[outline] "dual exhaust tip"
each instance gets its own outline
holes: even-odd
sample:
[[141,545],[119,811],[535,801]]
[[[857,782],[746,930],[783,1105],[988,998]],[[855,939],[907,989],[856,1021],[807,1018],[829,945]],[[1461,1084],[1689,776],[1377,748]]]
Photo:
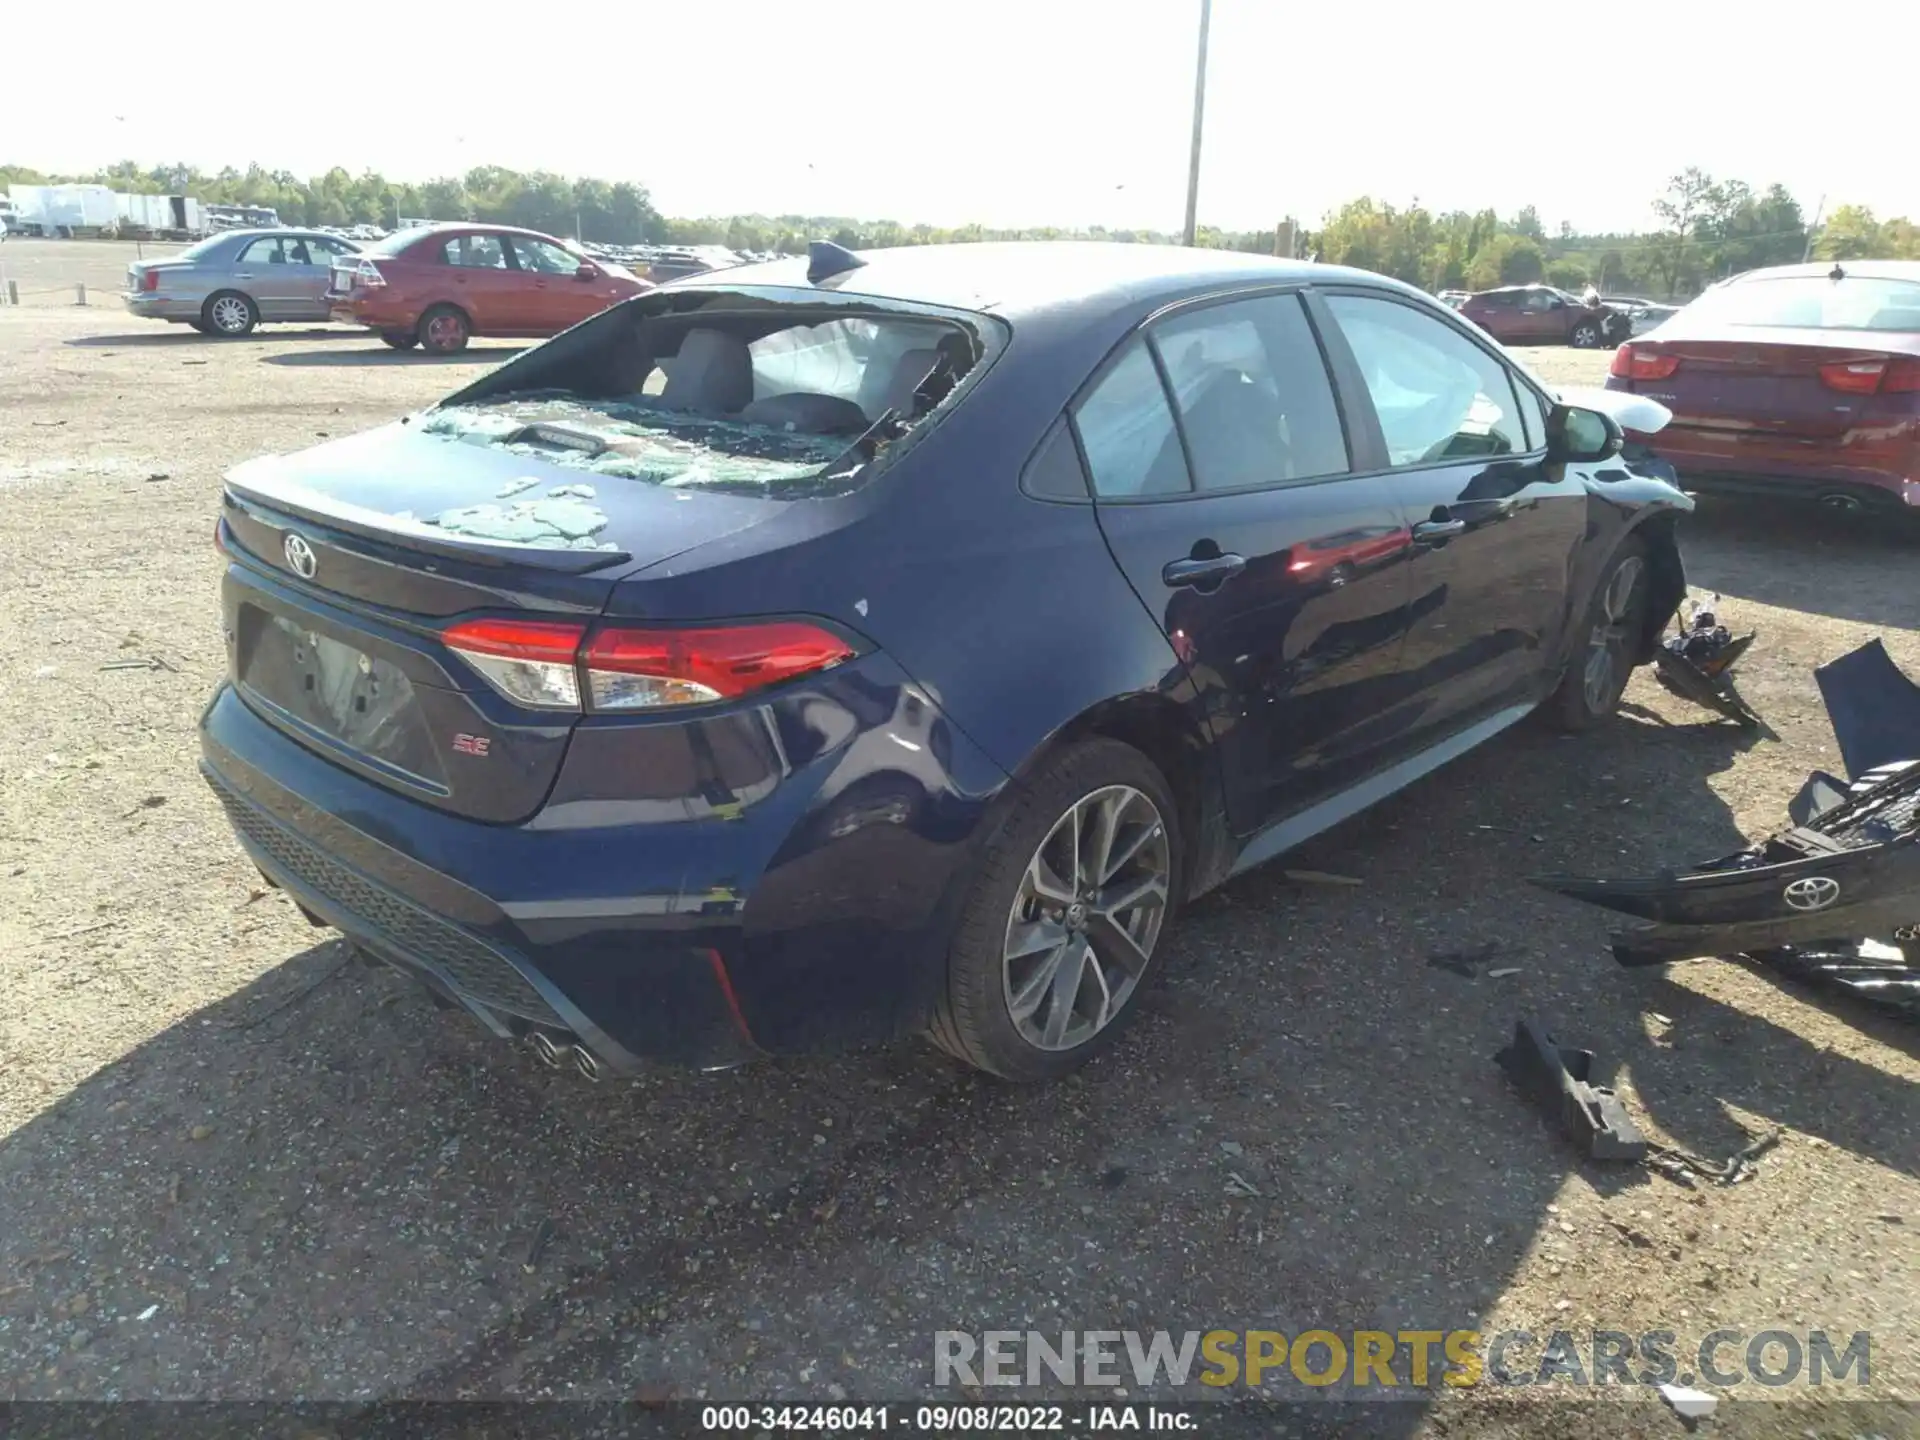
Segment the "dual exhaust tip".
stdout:
[[559,1069],[569,1064],[587,1080],[597,1082],[602,1078],[602,1068],[599,1061],[579,1042],[567,1047],[557,1043],[547,1032],[537,1029],[529,1032],[528,1043],[541,1062],[550,1068]]

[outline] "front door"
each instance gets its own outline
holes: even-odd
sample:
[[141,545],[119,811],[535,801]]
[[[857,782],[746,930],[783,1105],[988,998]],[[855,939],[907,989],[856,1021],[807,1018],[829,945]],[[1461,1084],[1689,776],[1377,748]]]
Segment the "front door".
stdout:
[[551,335],[591,317],[618,298],[608,278],[595,266],[588,265],[583,275],[583,259],[557,244],[517,234],[509,238],[521,275],[522,289],[515,301],[522,307],[518,324],[530,334]]
[[1160,623],[1204,699],[1234,831],[1244,836],[1356,780],[1396,747],[1395,682],[1407,626],[1410,535],[1387,480],[1353,476],[1345,426],[1313,328],[1298,293],[1204,302],[1157,321],[1118,352],[1072,413],[1107,544],[1140,598]]
[[1586,531],[1590,492],[1580,475],[1545,459],[1545,401],[1524,377],[1437,309],[1377,291],[1324,292],[1333,341],[1349,349],[1370,403],[1364,422],[1378,427],[1398,502],[1413,521],[1408,572],[1418,614],[1402,660],[1420,701],[1422,730],[1453,731],[1502,708],[1538,702],[1556,679],[1556,657],[1569,623],[1571,571]]

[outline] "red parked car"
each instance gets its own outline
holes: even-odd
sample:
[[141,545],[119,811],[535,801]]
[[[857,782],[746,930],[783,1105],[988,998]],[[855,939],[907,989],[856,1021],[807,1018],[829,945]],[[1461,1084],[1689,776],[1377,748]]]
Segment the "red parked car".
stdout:
[[1458,306],[1459,312],[1503,344],[1563,344],[1581,348],[1595,348],[1625,339],[1631,333],[1632,323],[1627,315],[1603,304],[1587,304],[1581,298],[1549,286],[1531,285],[1499,288],[1470,295]]
[[1795,265],[1750,271],[1712,289],[1647,335],[1618,348],[1606,387],[1645,395],[1673,411],[1671,423],[1648,441],[1651,449],[1674,466],[1688,489],[1802,496],[1852,514],[1869,508],[1920,515],[1920,262],[1850,261],[1839,264]]
[[447,224],[402,231],[333,267],[327,296],[332,320],[373,328],[389,346],[404,350],[418,345],[434,355],[460,352],[472,336],[547,338],[653,286],[622,267],[593,260],[569,242],[527,230],[494,225]]

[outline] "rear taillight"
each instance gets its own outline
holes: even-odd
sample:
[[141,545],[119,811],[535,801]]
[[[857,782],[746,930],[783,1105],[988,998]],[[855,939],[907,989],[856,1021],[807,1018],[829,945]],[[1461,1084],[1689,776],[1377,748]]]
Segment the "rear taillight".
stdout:
[[854,650],[837,636],[805,622],[775,622],[762,624],[679,630],[606,629],[593,635],[582,657],[593,710],[630,710],[728,699],[803,674],[823,670],[852,657]]
[[1609,373],[1612,377],[1636,380],[1662,380],[1674,374],[1680,365],[1678,357],[1661,353],[1648,347],[1628,343],[1618,346],[1611,363]]
[[144,292],[154,292],[158,291],[160,278],[158,270],[148,269],[142,272],[140,289]]
[[589,634],[583,624],[483,619],[457,625],[444,633],[444,642],[506,698],[534,709],[629,711],[716,702],[841,663],[857,653],[846,641],[819,626],[797,621],[678,629],[607,627]]
[[482,620],[458,624],[444,633],[443,640],[499,692],[516,703],[533,708],[579,710],[580,692],[576,660],[587,627],[579,624],[499,620]]
[[1913,357],[1888,357],[1881,359],[1841,362],[1821,366],[1819,372],[1822,383],[1829,389],[1854,394],[1903,393],[1920,392],[1920,360]]
[[354,264],[349,271],[349,284],[356,282],[364,288],[383,288],[387,283],[384,276],[375,262],[369,259],[362,259]]

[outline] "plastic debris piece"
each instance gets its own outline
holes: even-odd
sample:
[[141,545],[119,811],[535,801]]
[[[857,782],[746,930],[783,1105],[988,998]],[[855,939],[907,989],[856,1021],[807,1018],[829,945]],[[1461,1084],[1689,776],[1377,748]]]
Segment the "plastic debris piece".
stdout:
[[1706,604],[1694,603],[1677,617],[1678,633],[1664,640],[1655,653],[1657,677],[1670,691],[1752,729],[1759,726],[1759,717],[1736,691],[1731,672],[1736,662],[1750,648],[1757,636],[1752,632],[1737,638],[1718,620],[1719,595]]
[[1683,1420],[1692,1422],[1711,1417],[1717,1408],[1717,1398],[1705,1392],[1674,1384],[1663,1383],[1656,1386],[1660,1395]]
[[1562,1047],[1545,1028],[1532,1020],[1518,1021],[1512,1043],[1494,1056],[1516,1087],[1559,1123],[1577,1146],[1594,1159],[1636,1161],[1646,1158],[1648,1144],[1612,1090],[1591,1084],[1593,1052]]

